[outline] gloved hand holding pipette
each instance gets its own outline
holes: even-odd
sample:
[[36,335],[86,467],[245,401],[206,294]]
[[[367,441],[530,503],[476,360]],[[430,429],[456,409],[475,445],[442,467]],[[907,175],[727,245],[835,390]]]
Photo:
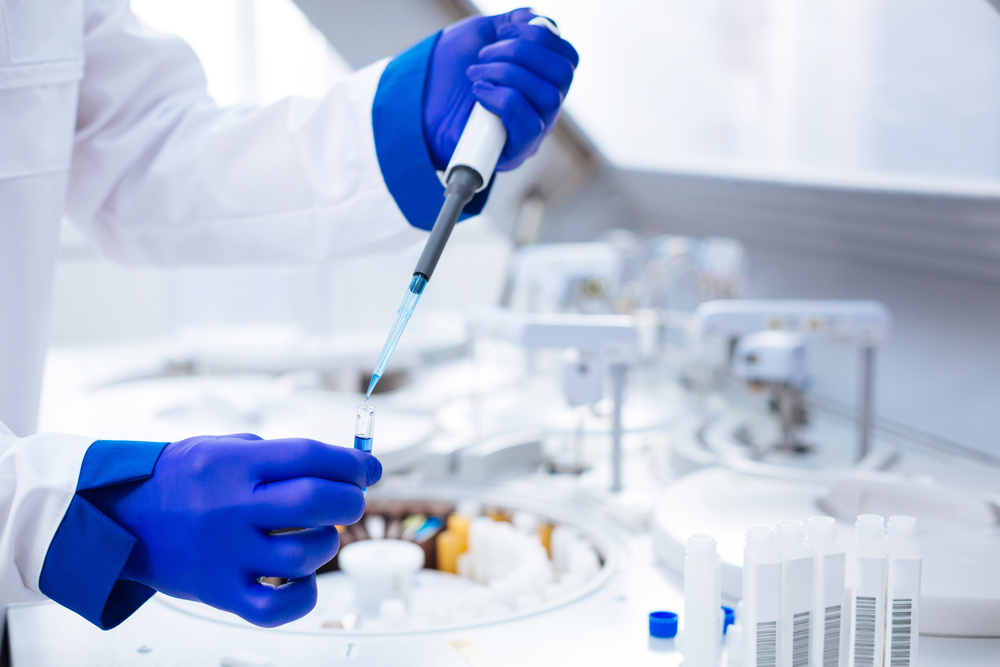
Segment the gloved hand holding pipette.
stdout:
[[507,139],[495,171],[507,171],[515,168],[537,151],[542,139],[554,129],[562,103],[571,85],[579,57],[571,44],[555,34],[545,25],[528,23],[542,20],[529,9],[521,9],[498,16],[469,18],[446,28],[435,45],[425,90],[423,122],[424,133],[435,167],[444,171],[452,156],[476,102],[501,119],[507,131]]
[[556,24],[524,8],[499,16],[470,18],[445,29],[435,43],[425,86],[422,129],[434,165],[445,184],[445,198],[373,372],[366,395],[371,396],[437,264],[453,228],[476,194],[488,188],[494,172],[513,169],[537,151],[542,140],[554,127],[563,101],[570,87],[579,58],[571,44],[561,38]]

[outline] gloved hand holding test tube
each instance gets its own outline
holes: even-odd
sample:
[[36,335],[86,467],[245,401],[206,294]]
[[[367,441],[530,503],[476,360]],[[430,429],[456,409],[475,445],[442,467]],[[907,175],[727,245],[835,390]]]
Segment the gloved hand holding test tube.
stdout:
[[[438,262],[452,231],[464,208],[476,194],[487,186],[508,142],[508,131],[500,117],[489,111],[477,100],[442,177],[445,184],[445,200],[418,261],[411,281],[375,367],[366,395],[366,402],[385,371],[389,360]],[[517,62],[503,63],[507,67],[491,77],[485,76],[480,82],[489,85],[489,90],[498,90],[491,82],[506,76],[542,78]],[[545,17],[536,16],[527,24],[547,27],[557,38],[560,34],[555,24]],[[569,70],[569,81],[576,63],[576,54],[568,44],[559,40],[571,53],[565,63]],[[560,97],[554,109],[556,115],[565,91],[560,88],[549,86]],[[547,92],[548,82],[544,81],[539,90]],[[546,119],[550,126],[556,121],[554,115]],[[522,159],[534,149],[526,147]],[[561,57],[552,51],[552,58]],[[515,159],[514,166],[520,162]]]

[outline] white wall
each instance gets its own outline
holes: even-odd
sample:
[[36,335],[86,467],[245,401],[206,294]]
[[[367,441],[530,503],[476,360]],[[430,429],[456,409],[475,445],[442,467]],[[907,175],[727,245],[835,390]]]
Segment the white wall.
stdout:
[[[984,0],[538,0],[530,6],[558,21],[564,36],[576,46],[582,58],[566,106],[603,153],[621,168],[651,170],[717,167],[787,175],[871,173],[981,179],[1000,178],[1000,14]],[[519,0],[474,0],[488,14],[524,6]]]

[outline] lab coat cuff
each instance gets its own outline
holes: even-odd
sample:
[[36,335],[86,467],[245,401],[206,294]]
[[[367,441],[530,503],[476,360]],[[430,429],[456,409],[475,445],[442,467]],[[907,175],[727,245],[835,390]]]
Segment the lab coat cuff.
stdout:
[[152,476],[157,461],[163,450],[170,443],[133,441],[99,440],[92,444],[85,455],[78,480],[77,491],[81,491],[146,479]]
[[[382,175],[388,189],[400,210],[412,227],[430,231],[444,202],[444,188],[434,167],[423,133],[423,104],[424,90],[433,52],[440,32],[406,50],[391,61],[382,73],[373,103],[372,119],[377,158]],[[492,178],[490,184],[475,196],[464,209],[460,219],[478,215],[484,207],[493,183]]]
[[111,629],[126,619],[155,593],[153,589],[140,583],[120,578],[123,569],[138,540],[85,499],[79,492],[102,487],[145,479],[152,475],[156,462],[167,443],[112,441],[97,441],[89,447],[82,464],[75,495],[48,548],[39,581],[39,589],[51,599],[79,614],[102,629]]

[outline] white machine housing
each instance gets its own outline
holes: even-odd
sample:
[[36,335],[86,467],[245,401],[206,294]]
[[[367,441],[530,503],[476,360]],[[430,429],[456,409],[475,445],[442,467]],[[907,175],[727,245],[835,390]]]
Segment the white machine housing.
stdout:
[[603,397],[604,389],[604,368],[599,355],[592,352],[572,348],[564,351],[561,375],[561,388],[568,404],[573,407],[594,404]]
[[868,300],[717,300],[701,304],[696,312],[697,334],[701,340],[714,337],[729,341],[757,332],[772,330],[788,331],[811,337],[823,337],[852,344],[861,350],[862,376],[857,420],[858,442],[856,460],[860,461],[869,455],[873,415],[873,394],[875,359],[877,348],[886,342],[890,334],[891,317],[887,307],[880,302]]
[[565,308],[568,293],[574,284],[596,278],[603,283],[605,295],[617,295],[620,291],[624,262],[621,250],[608,243],[563,243],[531,245],[518,249],[513,256],[511,270],[515,280],[510,304],[514,310],[533,312],[555,312]]
[[800,388],[806,383],[807,375],[805,339],[801,334],[778,330],[769,330],[748,334],[740,338],[734,351],[731,368],[733,375],[751,382],[784,384]]
[[819,336],[853,344],[860,347],[879,347],[889,339],[891,325],[891,316],[886,306],[880,302],[869,300],[716,300],[701,304],[696,312],[699,337],[704,338],[716,336],[732,339],[751,333],[768,330],[792,331],[808,336]]
[[623,315],[539,314],[520,313],[498,308],[481,308],[470,311],[469,318],[470,328],[489,337],[508,341],[526,349],[571,348],[600,354],[604,363],[630,363],[634,360],[638,343],[638,338],[632,317]]
[[[608,370],[612,380],[614,396],[612,423],[612,492],[621,491],[622,430],[621,419],[625,377],[628,366],[636,360],[638,345],[638,334],[632,317],[619,315],[542,314],[515,313],[503,309],[493,308],[477,310],[470,314],[470,327],[491,336],[512,342],[527,349],[559,348],[578,352],[564,361],[562,379],[567,401],[572,405],[580,405],[602,397],[604,369]],[[578,379],[584,386],[573,386]]]

